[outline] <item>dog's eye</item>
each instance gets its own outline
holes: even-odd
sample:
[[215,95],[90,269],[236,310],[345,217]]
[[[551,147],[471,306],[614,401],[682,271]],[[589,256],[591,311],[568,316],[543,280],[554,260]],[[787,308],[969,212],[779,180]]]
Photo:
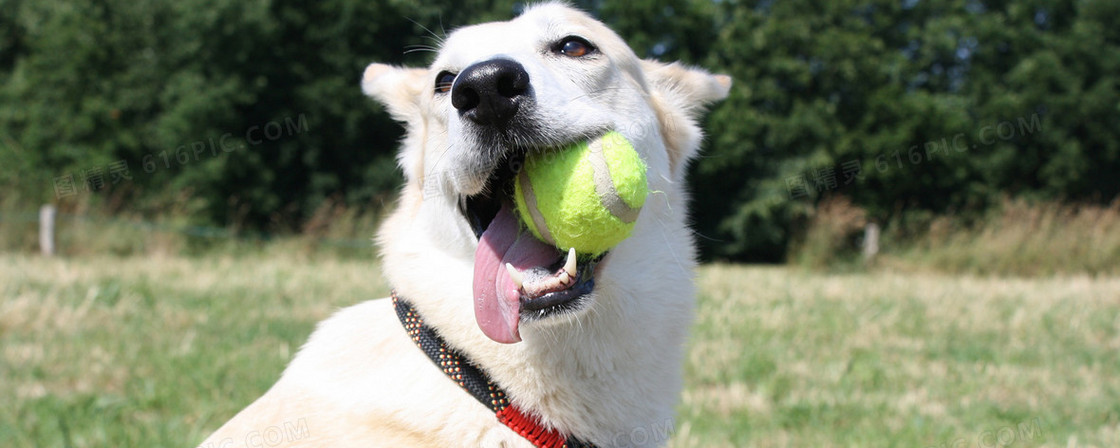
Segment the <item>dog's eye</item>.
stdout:
[[451,90],[456,74],[446,71],[441,71],[437,76],[435,82],[435,93],[445,93]]
[[561,40],[555,45],[554,50],[559,53],[569,57],[582,57],[595,51],[596,49],[593,45],[583,38],[576,36],[568,36]]

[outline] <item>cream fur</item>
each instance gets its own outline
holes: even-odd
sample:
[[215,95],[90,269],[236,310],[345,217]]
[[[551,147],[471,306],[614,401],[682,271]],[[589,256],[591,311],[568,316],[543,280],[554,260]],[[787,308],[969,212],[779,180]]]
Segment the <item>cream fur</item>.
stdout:
[[[413,70],[372,63],[362,78],[362,91],[384,103],[391,114],[408,128],[398,160],[407,180],[397,208],[378,232],[385,276],[451,344],[489,372],[516,404],[556,428],[604,447],[664,445],[680,390],[684,348],[693,305],[694,248],[685,213],[684,166],[697,151],[702,135],[695,122],[704,105],[726,97],[731,79],[680,65],[639,60],[618,36],[588,15],[560,4],[548,3],[532,7],[516,20],[478,25],[457,30],[448,38],[431,68]],[[614,248],[599,267],[590,307],[574,314],[521,325],[522,343],[504,345],[487,338],[476,325],[472,303],[473,254],[478,241],[456,208],[458,195],[477,193],[493,165],[444,96],[433,93],[434,77],[442,70],[455,71],[498,54],[523,63],[532,80],[539,118],[557,128],[541,130],[541,142],[561,141],[577,132],[614,128],[634,142],[649,166],[650,195],[638,219],[633,236]],[[386,298],[345,309],[320,325],[277,382],[265,395],[242,411],[200,446],[208,448],[250,446],[530,446],[526,441],[498,423],[492,413],[451,382],[407,338]],[[568,61],[544,53],[547,43],[571,34],[582,36],[598,47],[602,55],[592,61]],[[274,445],[262,437],[288,426],[302,430]]]

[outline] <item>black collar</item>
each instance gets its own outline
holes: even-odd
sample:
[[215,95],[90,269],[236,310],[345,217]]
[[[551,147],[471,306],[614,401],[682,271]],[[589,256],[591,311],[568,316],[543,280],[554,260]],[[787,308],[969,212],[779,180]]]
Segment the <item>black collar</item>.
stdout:
[[508,400],[504,391],[497,385],[491,381],[488,375],[457,351],[447,345],[434,329],[425,325],[422,317],[406,300],[399,297],[394,289],[392,296],[394,308],[399,319],[410,337],[423,352],[452,380],[495,413],[499,421],[533,443],[535,447],[548,448],[594,448],[594,445],[580,441],[572,437],[566,437],[555,430],[542,425],[537,417],[531,414],[526,414]]

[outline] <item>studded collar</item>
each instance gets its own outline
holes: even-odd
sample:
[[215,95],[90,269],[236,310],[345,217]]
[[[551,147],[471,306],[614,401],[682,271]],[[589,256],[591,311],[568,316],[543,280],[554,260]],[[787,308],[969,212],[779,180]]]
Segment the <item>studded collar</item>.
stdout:
[[535,415],[525,413],[509,401],[505,393],[498,385],[494,384],[486,373],[457,351],[447,345],[434,329],[425,325],[422,317],[406,300],[398,296],[395,289],[392,293],[393,304],[398,317],[413,342],[453,381],[496,414],[499,421],[540,448],[596,448],[592,444],[580,441],[572,437],[566,437],[554,429],[545,427]]

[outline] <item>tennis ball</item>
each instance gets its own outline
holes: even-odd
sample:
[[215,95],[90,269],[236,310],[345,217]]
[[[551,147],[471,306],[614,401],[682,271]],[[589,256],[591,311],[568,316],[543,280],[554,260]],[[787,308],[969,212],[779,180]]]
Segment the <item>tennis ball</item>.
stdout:
[[518,213],[523,223],[540,240],[564,250],[574,247],[579,254],[598,256],[619,243],[630,235],[648,193],[645,163],[627,139],[617,132],[612,131],[594,140],[574,143],[562,148],[529,154],[515,184],[515,200]]

